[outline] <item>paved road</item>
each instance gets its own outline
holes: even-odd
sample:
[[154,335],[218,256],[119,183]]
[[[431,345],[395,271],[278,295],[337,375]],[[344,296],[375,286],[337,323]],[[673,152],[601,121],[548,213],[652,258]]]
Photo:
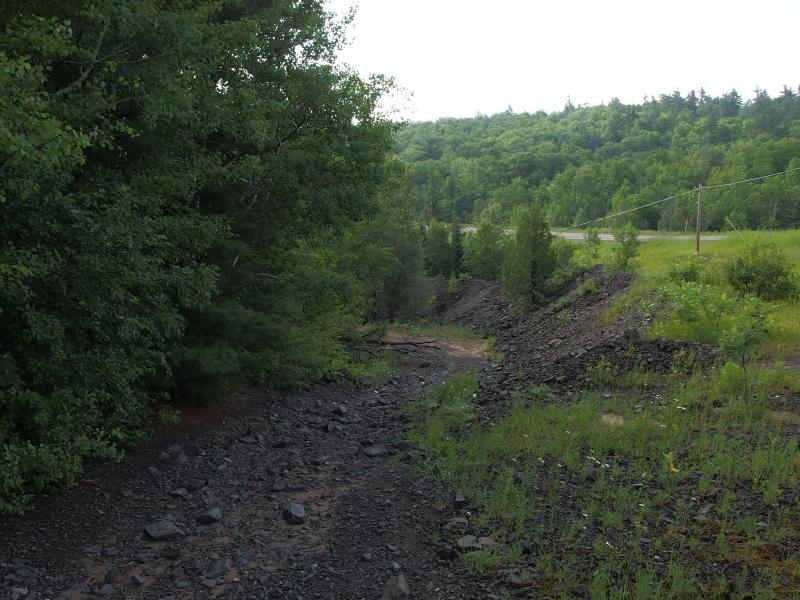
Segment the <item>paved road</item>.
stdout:
[[[694,235],[664,235],[642,234],[637,237],[641,241],[654,241],[661,240],[684,241],[696,240]],[[579,241],[584,239],[584,232],[556,231],[551,231],[553,235],[566,239]],[[726,238],[720,235],[701,235],[701,241],[720,241]],[[615,242],[613,234],[604,233],[599,234],[601,242]],[[468,225],[462,228],[463,233],[475,233],[477,230],[475,226]],[[515,231],[512,229],[504,229],[504,235],[510,235]]]
[[[687,241],[696,239],[694,235],[659,235],[644,234],[637,236],[640,241],[670,240],[677,241]],[[570,240],[584,240],[583,232],[574,232],[552,231],[553,235],[561,237]],[[723,235],[701,235],[701,241],[720,241],[725,239]],[[614,238],[612,234],[604,233],[599,233],[600,239],[605,242],[613,242]]]

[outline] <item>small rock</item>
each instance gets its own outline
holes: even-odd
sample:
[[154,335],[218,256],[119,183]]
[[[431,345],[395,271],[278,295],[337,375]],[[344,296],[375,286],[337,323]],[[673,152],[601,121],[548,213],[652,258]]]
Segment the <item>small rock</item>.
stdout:
[[462,494],[458,493],[454,497],[453,504],[455,509],[461,509],[467,507],[467,500]]
[[230,558],[221,559],[221,558],[211,562],[204,574],[205,578],[213,579],[225,574],[232,568],[233,564]]
[[180,557],[181,551],[178,546],[169,545],[164,548],[163,555],[166,558],[170,560],[174,560]]
[[286,489],[287,485],[286,480],[278,479],[273,482],[271,486],[270,490],[274,492],[278,492],[282,491]]
[[172,458],[177,458],[181,455],[185,453],[184,449],[178,444],[174,444],[167,449],[167,454]]
[[250,435],[246,435],[239,438],[239,442],[246,444],[256,444],[257,440],[254,436]]
[[221,511],[218,507],[214,507],[203,513],[196,518],[196,522],[203,524],[209,524],[216,523],[222,520],[223,516]]
[[458,557],[457,551],[453,548],[449,546],[443,546],[437,550],[437,556],[444,560],[453,560]]
[[334,407],[333,411],[335,415],[342,416],[346,416],[347,414],[347,409],[344,405],[340,404],[335,404]]
[[136,585],[143,585],[146,581],[144,577],[140,574],[133,574],[131,578],[132,583]]
[[206,480],[193,478],[188,480],[181,486],[189,492],[194,492],[202,488],[206,485]]
[[480,547],[475,536],[473,535],[465,535],[457,540],[457,546],[462,550],[476,549]]
[[343,433],[344,429],[343,425],[337,421],[330,421],[325,428],[328,433]]
[[176,539],[184,537],[185,535],[184,531],[170,521],[160,521],[147,525],[145,528],[145,532],[152,540],[160,541]]
[[297,525],[305,523],[305,510],[303,505],[291,503],[282,512],[284,520],[291,524]]
[[407,600],[410,596],[410,592],[408,584],[404,575],[400,575],[394,576],[388,580],[381,600]]
[[367,552],[363,554],[362,555],[362,560],[364,560],[366,562],[372,561],[373,557],[372,553],[368,552]]
[[169,495],[176,498],[180,498],[185,497],[189,495],[189,491],[185,488],[177,488],[169,492]]
[[372,458],[381,456],[386,454],[386,447],[382,445],[378,444],[379,445],[374,445],[363,448],[363,453],[368,457]]

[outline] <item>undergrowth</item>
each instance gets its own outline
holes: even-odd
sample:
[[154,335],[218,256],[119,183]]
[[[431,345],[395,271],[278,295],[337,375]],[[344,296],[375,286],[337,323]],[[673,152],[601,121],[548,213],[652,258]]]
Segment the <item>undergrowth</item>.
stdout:
[[594,366],[595,384],[576,399],[556,398],[546,387],[538,386],[517,397],[512,412],[498,421],[480,423],[474,403],[478,388],[474,374],[460,373],[436,388],[414,406],[426,415],[422,425],[409,430],[408,437],[427,448],[416,464],[421,473],[442,479],[480,507],[471,524],[500,542],[497,547],[465,553],[464,564],[474,572],[499,574],[511,568],[539,593],[567,599],[578,593],[597,598],[792,598],[800,589],[800,565],[795,554],[784,549],[797,547],[796,511],[800,506],[800,460],[795,425],[774,417],[767,404],[771,395],[800,393],[799,374],[782,364],[769,367],[726,362],[721,368],[701,372],[656,374],[641,370],[621,375],[605,362]]

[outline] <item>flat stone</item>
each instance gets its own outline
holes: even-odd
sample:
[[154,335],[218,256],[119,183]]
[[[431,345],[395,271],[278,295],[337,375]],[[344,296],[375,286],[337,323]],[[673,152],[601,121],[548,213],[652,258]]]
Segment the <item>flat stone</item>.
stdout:
[[183,530],[173,523],[169,521],[159,521],[147,525],[144,530],[147,535],[152,539],[158,541],[170,540],[182,538],[186,535]]
[[387,451],[385,446],[379,444],[366,447],[363,450],[364,455],[371,458],[380,456],[385,455]]
[[178,498],[187,497],[185,496],[189,495],[189,491],[185,488],[180,487],[170,491],[169,494],[170,496]]
[[258,440],[253,436],[249,435],[246,435],[239,438],[239,442],[246,444],[256,444]]
[[213,579],[225,574],[232,568],[233,564],[230,558],[221,558],[211,562],[204,573],[205,578]]
[[405,576],[401,574],[390,578],[387,582],[382,598],[382,600],[407,600],[410,596],[410,590]]
[[218,507],[214,507],[199,515],[196,519],[197,522],[203,524],[209,524],[216,523],[222,520],[223,517],[222,512]]
[[286,480],[278,479],[273,482],[270,488],[270,490],[274,492],[278,492],[282,491],[286,489],[287,485]]
[[344,431],[344,426],[340,422],[336,421],[330,421],[325,428],[328,433],[340,433]]
[[172,458],[176,458],[181,455],[186,453],[180,445],[174,444],[167,449],[167,454]]
[[282,512],[284,520],[291,524],[303,524],[305,521],[305,510],[303,505],[291,503]]
[[194,492],[202,488],[206,485],[206,480],[193,478],[188,480],[181,486],[190,492]]
[[473,535],[465,535],[457,540],[457,545],[460,549],[465,550],[481,548],[477,541],[477,538]]

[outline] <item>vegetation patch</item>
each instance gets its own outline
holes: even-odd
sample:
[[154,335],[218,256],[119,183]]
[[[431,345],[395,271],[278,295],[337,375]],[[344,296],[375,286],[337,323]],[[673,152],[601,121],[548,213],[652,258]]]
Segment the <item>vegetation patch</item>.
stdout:
[[461,373],[430,392],[415,408],[426,415],[422,424],[409,431],[409,437],[427,448],[416,463],[421,472],[441,479],[468,497],[478,508],[469,525],[498,541],[497,548],[475,550],[463,555],[464,564],[477,572],[517,577],[537,592],[568,599],[576,593],[593,598],[785,598],[800,593],[800,565],[796,560],[800,536],[794,515],[800,506],[800,452],[792,419],[774,417],[768,408],[771,396],[800,393],[800,377],[784,365],[744,368],[732,361],[715,370],[659,376],[656,390],[641,373],[627,387],[601,381],[574,400],[555,397],[541,385],[517,397],[513,411],[498,420],[481,420],[475,402],[478,388],[474,375]]

